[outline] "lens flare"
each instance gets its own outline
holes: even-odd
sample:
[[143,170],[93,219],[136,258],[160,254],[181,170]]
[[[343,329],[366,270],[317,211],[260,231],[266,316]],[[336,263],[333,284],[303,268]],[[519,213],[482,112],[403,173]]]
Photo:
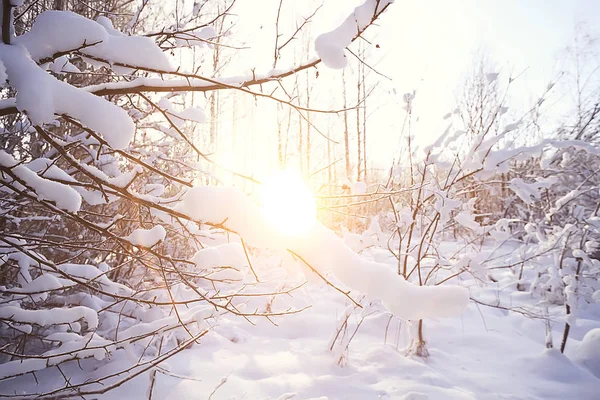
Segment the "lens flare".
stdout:
[[314,198],[310,190],[298,174],[286,171],[282,171],[277,173],[265,180],[262,186],[262,208],[269,222],[280,232],[285,235],[297,235],[305,233],[311,229],[316,222],[316,207]]

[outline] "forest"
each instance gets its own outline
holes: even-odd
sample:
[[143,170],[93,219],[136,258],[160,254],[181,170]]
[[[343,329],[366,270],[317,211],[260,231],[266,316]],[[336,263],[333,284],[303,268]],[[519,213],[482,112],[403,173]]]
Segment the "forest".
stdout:
[[[356,2],[272,0],[2,0],[0,69],[0,397],[19,399],[387,399],[598,399],[600,389],[600,31],[594,32],[600,9],[594,2],[506,2],[515,25],[498,32],[504,14],[491,12],[495,2],[360,0]],[[546,75],[528,62],[543,53],[508,60],[469,33],[474,31],[517,54],[525,46],[509,39],[539,29],[559,31],[568,26],[569,35],[547,43],[554,65]],[[557,9],[585,6],[590,25],[574,23]]]

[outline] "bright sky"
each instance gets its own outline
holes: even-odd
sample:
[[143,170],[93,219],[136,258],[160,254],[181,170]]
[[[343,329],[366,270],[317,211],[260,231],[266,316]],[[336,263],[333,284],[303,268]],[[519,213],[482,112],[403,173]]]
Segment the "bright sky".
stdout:
[[[564,48],[573,43],[577,26],[582,25],[585,31],[600,37],[600,0],[425,0],[417,1],[397,0],[387,11],[379,22],[380,28],[372,27],[367,32],[366,37],[381,45],[381,49],[373,49],[373,63],[379,71],[391,77],[393,82],[381,78],[381,85],[387,89],[369,104],[378,111],[370,115],[371,132],[368,146],[378,164],[386,166],[397,153],[397,135],[403,119],[401,94],[416,90],[415,115],[419,120],[413,127],[418,140],[424,143],[433,140],[445,128],[442,116],[454,108],[461,80],[472,65],[475,51],[483,49],[495,64],[504,79],[525,71],[511,89],[511,104],[515,115],[535,102],[548,83],[557,77],[564,65]],[[237,0],[238,32],[243,32],[243,40],[253,47],[251,51],[245,51],[236,64],[243,68],[256,67],[258,71],[269,71],[273,60],[274,23],[279,0]],[[362,1],[324,0],[324,6],[309,28],[312,36],[330,30],[343,20]],[[279,31],[287,37],[304,16],[308,16],[320,1],[289,1],[284,2]],[[321,77],[314,102],[326,108],[332,106],[332,95],[340,91],[336,83],[342,71],[323,71],[326,67],[320,65]],[[254,123],[268,144],[272,144],[273,136],[264,133],[275,129],[264,123],[271,111],[264,109]],[[292,64],[294,53],[290,47],[277,67],[282,68]],[[553,108],[556,114],[564,112],[565,108],[559,104]],[[315,57],[311,40],[310,58]],[[254,143],[259,153],[263,144]],[[557,99],[565,93],[555,93]],[[398,95],[390,94],[393,87]],[[339,125],[331,128],[339,131]]]
[[387,53],[380,67],[393,77],[395,86],[400,93],[409,92],[416,88],[415,111],[421,118],[421,125],[416,127],[417,136],[434,137],[443,129],[442,115],[453,109],[461,80],[473,62],[473,54],[482,48],[497,66],[499,72],[503,73],[506,81],[510,74],[515,75],[522,71],[526,71],[511,89],[511,106],[523,109],[531,105],[545,89],[548,83],[557,77],[563,66],[564,48],[572,43],[578,25],[587,26],[587,31],[600,26],[600,2],[593,0],[582,1],[552,0],[507,0],[503,1],[481,0],[397,1],[382,20],[380,38],[387,43],[384,49]]

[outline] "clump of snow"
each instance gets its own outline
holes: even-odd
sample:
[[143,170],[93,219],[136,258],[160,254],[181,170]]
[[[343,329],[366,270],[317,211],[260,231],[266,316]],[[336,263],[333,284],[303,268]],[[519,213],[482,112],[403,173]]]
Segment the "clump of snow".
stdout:
[[247,262],[244,250],[241,244],[236,242],[232,242],[216,246],[202,249],[195,253],[192,260],[196,265],[196,267],[204,269],[220,266],[230,266],[236,268],[241,268]]
[[210,41],[218,36],[216,31],[213,27],[209,26],[198,30],[187,32],[183,32],[176,34],[175,39],[178,46],[198,47],[202,47],[206,45],[209,48],[214,48]]
[[133,137],[135,127],[132,121],[124,110],[110,102],[60,81],[44,71],[35,64],[23,46],[1,44],[0,49],[0,59],[5,66],[12,86],[17,90],[16,105],[20,111],[25,112],[35,126],[54,121],[55,114],[66,114],[79,120],[86,126],[102,135],[113,148],[122,149],[126,147]]
[[160,49],[150,38],[134,36],[124,36],[113,28],[110,20],[104,18],[96,22],[69,11],[45,11],[37,17],[30,31],[16,38],[14,42],[25,46],[33,59],[37,61],[50,57],[56,53],[70,51],[78,49],[81,53],[103,59],[110,63],[116,62],[134,66],[140,66],[165,71],[173,71],[173,67],[169,63],[168,59]]
[[367,190],[367,187],[365,183],[363,182],[355,182],[352,186],[352,193],[355,194],[365,194]]
[[166,230],[161,225],[157,225],[150,229],[144,229],[140,228],[133,231],[131,234],[124,238],[124,239],[128,241],[134,245],[149,248],[164,240],[166,236]]
[[237,242],[233,242],[202,249],[195,253],[192,259],[197,268],[209,272],[208,276],[212,279],[225,280],[241,280],[241,275],[239,271],[247,264],[246,255],[242,244]]
[[[67,185],[49,180],[39,176],[25,165],[18,165],[17,161],[9,154],[0,149],[0,165],[4,167],[11,168],[12,173],[31,189],[35,192],[36,197],[40,200],[47,200],[55,203],[58,208],[72,212],[77,212],[81,206],[81,196],[75,189]],[[22,190],[23,186],[16,181],[14,184],[17,189]],[[54,170],[63,171],[57,168]],[[5,179],[11,179],[7,177]]]
[[535,201],[539,201],[541,197],[539,190],[543,188],[548,188],[557,182],[557,177],[550,177],[548,178],[538,178],[535,182],[531,183],[527,183],[520,178],[514,178],[511,180],[509,185],[510,189],[514,191],[517,196],[527,204],[531,204]]
[[481,231],[482,227],[476,220],[475,222],[475,216],[471,212],[467,211],[461,211],[456,215],[454,219],[457,223],[466,228],[477,232]]
[[173,106],[171,102],[165,96],[159,100],[158,105],[161,109],[166,112],[171,120],[175,125],[179,127],[183,125],[187,121],[191,121],[199,123],[204,123],[206,118],[203,110],[197,107],[190,107],[186,109],[181,112],[176,111]]
[[319,35],[315,41],[315,49],[318,55],[326,66],[336,69],[341,69],[346,67],[348,63],[347,57],[345,53],[345,49],[359,33],[363,31],[372,21],[375,15],[390,4],[393,0],[367,0],[360,6],[355,8],[342,24],[332,31]]
[[44,326],[73,323],[79,320],[84,320],[92,330],[98,327],[98,317],[95,311],[87,307],[79,306],[68,308],[55,308],[51,310],[28,310],[15,306],[3,305],[0,309],[0,319],[9,319],[14,322],[39,325]]
[[100,267],[106,268],[106,266],[101,264],[97,267],[93,265],[83,264],[76,264],[67,263],[56,266],[57,270],[71,277],[81,280],[91,282],[97,285],[101,285],[105,291],[112,293],[130,295],[132,294],[132,290],[124,285],[111,281]]
[[50,63],[49,69],[56,74],[61,75],[68,73],[77,73],[81,72],[77,67],[71,64],[67,56],[61,56]]

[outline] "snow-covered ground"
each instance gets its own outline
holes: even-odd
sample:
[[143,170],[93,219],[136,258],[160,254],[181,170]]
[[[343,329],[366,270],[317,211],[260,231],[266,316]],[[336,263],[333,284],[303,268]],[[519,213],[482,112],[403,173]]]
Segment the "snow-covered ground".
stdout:
[[[424,330],[429,353],[428,359],[405,355],[409,342],[409,325],[391,316],[377,305],[365,311],[349,308],[353,312],[348,321],[348,336],[352,335],[362,315],[367,315],[350,343],[346,358],[339,347],[330,352],[330,346],[350,304],[349,300],[326,284],[315,281],[297,291],[293,296],[276,299],[272,306],[313,304],[310,308],[298,314],[275,319],[276,326],[265,319],[254,320],[252,325],[240,317],[226,316],[200,342],[167,361],[169,373],[156,372],[152,398],[159,399],[431,399],[598,399],[600,395],[600,380],[598,367],[580,360],[600,345],[597,338],[585,347],[580,344],[585,333],[600,326],[600,308],[589,307],[572,328],[565,357],[556,349],[545,349],[545,322],[518,313],[471,303],[459,318],[425,319]],[[526,292],[517,291],[511,272],[494,273],[498,283],[481,288],[474,281],[462,280],[472,297],[493,305],[499,298],[504,306],[535,305],[538,300]],[[144,374],[103,397],[109,399],[147,399],[150,385],[150,374]],[[559,346],[563,326],[560,307],[550,308],[555,348]],[[366,251],[365,257],[381,260],[387,257],[384,250]],[[85,371],[87,377],[101,376],[105,368]],[[393,265],[395,260],[386,258]]]

